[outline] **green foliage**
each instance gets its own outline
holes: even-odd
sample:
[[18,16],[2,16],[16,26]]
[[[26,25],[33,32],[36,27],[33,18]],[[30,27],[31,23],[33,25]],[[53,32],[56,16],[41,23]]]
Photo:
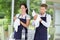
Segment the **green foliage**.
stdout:
[[53,16],[54,10],[53,8],[49,8],[47,11],[47,13],[51,15],[52,16]]
[[[7,19],[9,19],[11,18],[11,0],[0,0],[0,19],[2,17],[3,19],[5,15]],[[10,20],[8,20],[8,21],[9,21]]]
[[34,10],[37,12],[39,12],[40,4],[41,4],[40,0],[31,0],[30,3],[30,9],[31,13],[33,9]]
[[47,1],[48,6],[49,5],[53,5],[53,2]]

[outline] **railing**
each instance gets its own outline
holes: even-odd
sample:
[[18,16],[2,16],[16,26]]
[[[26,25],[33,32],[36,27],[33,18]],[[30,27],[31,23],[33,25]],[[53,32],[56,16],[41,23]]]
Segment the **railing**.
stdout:
[[3,25],[0,25],[0,40],[5,40],[4,37],[5,39],[4,35],[4,32]]

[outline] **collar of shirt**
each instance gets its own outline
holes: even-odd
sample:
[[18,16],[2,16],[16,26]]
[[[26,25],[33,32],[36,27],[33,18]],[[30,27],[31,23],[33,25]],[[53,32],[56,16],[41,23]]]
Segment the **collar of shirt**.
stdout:
[[23,15],[21,15],[20,18],[26,19],[25,18],[27,14]]
[[40,17],[45,17],[46,13],[45,12],[42,16],[40,13]]

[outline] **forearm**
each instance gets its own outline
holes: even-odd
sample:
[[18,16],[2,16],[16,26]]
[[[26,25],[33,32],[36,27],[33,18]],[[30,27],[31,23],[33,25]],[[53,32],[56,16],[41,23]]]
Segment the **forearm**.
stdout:
[[29,25],[29,23],[23,23],[21,20],[20,22],[24,27],[28,27]]
[[50,22],[45,22],[45,21],[41,19],[40,21],[45,27],[49,27],[50,26]]

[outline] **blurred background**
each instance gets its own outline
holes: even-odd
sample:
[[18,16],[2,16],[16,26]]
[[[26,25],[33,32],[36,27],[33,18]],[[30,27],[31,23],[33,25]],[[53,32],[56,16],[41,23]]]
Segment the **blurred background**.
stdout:
[[[43,0],[0,0],[0,40],[8,40],[9,38],[9,37],[13,31],[13,16],[17,14],[18,13],[22,13],[20,11],[20,7],[19,7],[21,3],[26,3],[28,7],[29,13],[29,14],[31,17],[30,26],[29,24],[28,31],[28,40],[33,40],[35,29],[32,25],[32,19],[33,21],[31,14],[32,16],[32,10],[34,10],[38,13],[39,13],[41,2],[42,4]],[[48,36],[49,40],[60,40],[60,30],[59,32],[60,26],[60,17],[59,19],[60,15],[60,0],[45,0],[45,1],[48,6],[47,13],[50,14],[52,18],[50,27],[46,30],[48,30]]]

